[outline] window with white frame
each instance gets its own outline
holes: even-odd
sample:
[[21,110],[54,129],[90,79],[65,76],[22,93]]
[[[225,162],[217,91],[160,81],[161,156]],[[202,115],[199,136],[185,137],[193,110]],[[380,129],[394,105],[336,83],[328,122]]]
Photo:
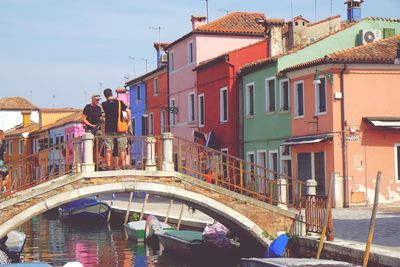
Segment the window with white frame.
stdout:
[[271,78],[267,78],[265,82],[265,110],[267,113],[274,112],[275,112],[276,108],[276,81],[275,77]]
[[195,120],[195,96],[194,92],[188,94],[188,110],[189,108],[188,117],[188,121],[190,122],[194,122]]
[[19,144],[18,148],[19,154],[23,154],[24,148],[24,144],[25,144],[24,140],[19,140]]
[[200,94],[199,96],[198,94],[198,121],[199,127],[204,127],[205,121],[205,107],[204,98],[204,94]]
[[283,111],[288,111],[290,108],[290,93],[289,80],[287,79],[280,81],[280,110]]
[[148,121],[148,116],[144,115],[142,115],[141,120],[142,118],[141,125],[142,123],[141,135],[144,136],[148,134],[148,129],[147,125]]
[[266,151],[264,150],[259,150],[261,151],[257,151],[257,165],[261,167],[258,167],[257,170],[257,174],[259,178],[258,188],[258,192],[266,192],[266,187],[267,181],[266,183],[267,174],[266,170],[267,170],[266,165],[267,161],[266,160]]
[[149,133],[150,135],[154,135],[154,113],[149,113]]
[[296,82],[294,86],[295,87],[294,96],[295,94],[294,113],[295,117],[300,117],[304,116],[304,85],[303,81],[299,82]]
[[395,150],[395,165],[396,179],[399,183],[400,181],[400,144],[396,144],[394,148]]
[[194,62],[194,49],[193,42],[189,42],[188,45],[188,62],[189,64]]
[[228,96],[227,87],[223,87],[225,88],[220,89],[220,122],[227,122],[228,120]]
[[162,109],[160,118],[161,122],[161,133],[167,132],[166,131],[166,112],[167,111],[163,110]]
[[159,85],[158,78],[154,78],[154,96],[157,96],[159,93]]
[[8,149],[9,155],[12,155],[13,153],[13,140],[10,140],[8,143]]
[[251,83],[246,85],[246,117],[253,117],[255,114],[255,88],[254,83]]
[[319,83],[316,83],[315,86],[315,111],[316,115],[326,113],[327,109],[326,102],[326,81],[325,77],[323,77],[319,79]]
[[174,52],[170,52],[169,55],[169,67],[170,71],[174,71],[175,70],[174,61]]
[[278,151],[276,150],[271,150],[273,151],[269,151],[269,170],[271,170],[269,177],[271,179],[277,179],[278,177]]
[[[169,114],[170,120],[170,124],[171,126],[175,126],[176,124],[176,114],[174,112],[170,112]],[[176,103],[175,99],[171,99],[170,102],[170,108],[173,109],[176,107]]]

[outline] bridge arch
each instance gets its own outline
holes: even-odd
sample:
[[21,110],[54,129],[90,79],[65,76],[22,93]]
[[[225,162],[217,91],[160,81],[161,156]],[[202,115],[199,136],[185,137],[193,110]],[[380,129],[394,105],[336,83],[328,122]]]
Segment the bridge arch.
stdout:
[[1,224],[0,229],[0,236],[3,236],[33,217],[64,204],[77,199],[97,194],[127,192],[141,192],[168,197],[190,205],[216,219],[226,225],[232,230],[240,231],[244,238],[256,240],[259,245],[265,247],[271,242],[263,236],[263,229],[255,222],[233,208],[206,195],[188,190],[191,185],[187,184],[183,188],[172,184],[156,182],[149,182],[137,180],[115,181],[111,182],[106,179],[102,179],[105,183],[95,184],[88,183],[85,179],[80,179],[78,184],[66,186],[62,192],[42,198],[41,200],[33,205],[22,210]]

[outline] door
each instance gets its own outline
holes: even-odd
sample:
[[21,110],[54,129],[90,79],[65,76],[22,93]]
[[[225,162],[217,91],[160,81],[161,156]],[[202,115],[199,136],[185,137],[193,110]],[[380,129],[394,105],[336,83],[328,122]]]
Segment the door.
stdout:
[[258,151],[257,154],[257,165],[262,166],[260,167],[259,167],[257,171],[258,179],[258,192],[263,193],[265,193],[266,189],[266,151]]
[[326,195],[326,182],[325,167],[325,153],[323,152],[316,152],[314,155],[314,162],[315,162],[314,166],[315,176],[315,180],[317,181],[317,185],[316,194],[319,195]]

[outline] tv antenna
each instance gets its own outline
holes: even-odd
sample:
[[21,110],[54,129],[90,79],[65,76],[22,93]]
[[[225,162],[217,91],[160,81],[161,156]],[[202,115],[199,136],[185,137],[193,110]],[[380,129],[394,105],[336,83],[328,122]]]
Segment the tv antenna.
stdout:
[[52,94],[52,104],[53,108],[55,108],[55,104],[56,96],[55,94]]
[[225,9],[217,9],[217,11],[221,12],[226,13],[227,16],[229,14],[229,10]]
[[156,30],[158,30],[158,41],[160,44],[161,36],[161,26],[156,27],[152,26],[149,26],[149,29]]

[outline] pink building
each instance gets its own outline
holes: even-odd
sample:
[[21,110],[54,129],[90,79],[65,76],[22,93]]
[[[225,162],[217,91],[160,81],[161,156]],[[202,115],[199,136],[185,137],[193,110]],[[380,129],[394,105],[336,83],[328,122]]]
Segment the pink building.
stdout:
[[197,82],[196,74],[193,70],[199,63],[235,49],[249,45],[264,39],[264,27],[256,22],[256,20],[265,18],[263,14],[257,13],[235,12],[224,17],[206,24],[206,17],[192,16],[192,31],[167,46],[167,50],[169,55],[169,106],[178,108],[177,114],[169,113],[169,120],[171,132],[175,135],[189,140],[193,140],[193,131],[198,128],[198,121],[203,119],[197,117],[204,112],[198,110],[198,103],[205,100],[197,95],[197,90],[196,86]]
[[317,195],[327,195],[331,178],[334,179],[334,195],[336,207],[373,203],[376,177],[379,170],[383,173],[380,188],[380,203],[400,201],[400,112],[399,105],[400,93],[399,89],[400,79],[400,34],[373,43],[336,52],[316,60],[287,68],[280,73],[290,78],[292,117],[292,137],[286,140],[284,145],[291,147],[293,177],[304,181],[313,180],[317,182]]

